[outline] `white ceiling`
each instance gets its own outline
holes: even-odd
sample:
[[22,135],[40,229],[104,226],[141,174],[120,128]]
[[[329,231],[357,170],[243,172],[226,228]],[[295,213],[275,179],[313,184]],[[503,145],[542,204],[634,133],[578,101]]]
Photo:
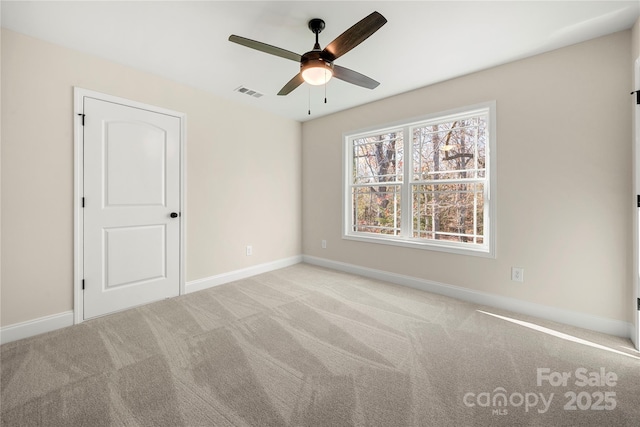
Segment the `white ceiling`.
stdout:
[[[529,56],[630,28],[640,15],[640,1],[506,1],[496,2],[474,1],[199,1],[71,1],[3,1],[1,3],[2,26],[9,29],[136,68],[280,115],[303,121]],[[374,90],[365,89],[334,79],[327,85],[328,104],[323,104],[324,88],[304,85],[285,97],[275,95],[300,69],[297,63],[228,42],[229,35],[234,34],[259,41],[301,54],[313,49],[314,36],[306,26],[309,19],[320,18],[326,21],[326,29],[319,35],[322,48],[348,28],[375,10],[385,16],[389,22],[363,43],[337,60],[336,64],[355,70],[382,83]],[[265,94],[260,98],[255,98],[233,91],[241,85]],[[312,116],[306,115],[310,101]]]

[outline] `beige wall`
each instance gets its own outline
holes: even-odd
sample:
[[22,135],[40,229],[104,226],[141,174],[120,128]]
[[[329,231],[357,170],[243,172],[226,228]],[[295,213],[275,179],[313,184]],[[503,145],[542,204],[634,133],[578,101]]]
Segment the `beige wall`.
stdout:
[[[157,77],[2,29],[2,232],[1,326],[8,325],[73,309],[73,86],[79,87],[187,113],[187,232],[186,273],[188,281],[207,277],[301,254],[301,124],[216,97],[212,95]],[[246,257],[244,247],[253,244],[254,256]]]
[[[303,252],[308,255],[411,276],[582,313],[631,322],[631,216],[628,199],[631,189],[631,124],[628,99],[630,72],[631,31],[625,31],[438,84],[312,121],[303,123]],[[490,100],[497,101],[497,231],[497,258],[493,259],[359,242],[341,239],[342,133]],[[525,284],[510,281],[510,266],[524,267]],[[328,249],[321,249],[320,240],[327,239]]]

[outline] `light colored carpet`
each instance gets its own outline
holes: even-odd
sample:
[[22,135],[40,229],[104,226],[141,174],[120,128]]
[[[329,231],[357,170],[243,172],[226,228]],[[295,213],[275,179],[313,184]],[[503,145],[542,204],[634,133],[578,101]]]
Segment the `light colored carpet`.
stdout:
[[[415,290],[303,264],[100,318],[46,334],[1,346],[1,419],[4,426],[521,426],[640,426],[640,359],[627,340],[494,310]],[[553,386],[546,379],[538,386],[538,369],[547,371],[553,381],[564,372],[571,374],[566,383]],[[595,383],[602,368],[609,375],[608,384]],[[582,368],[594,382],[581,387]],[[533,324],[549,329],[535,331]],[[563,332],[564,336],[553,336],[552,331]]]

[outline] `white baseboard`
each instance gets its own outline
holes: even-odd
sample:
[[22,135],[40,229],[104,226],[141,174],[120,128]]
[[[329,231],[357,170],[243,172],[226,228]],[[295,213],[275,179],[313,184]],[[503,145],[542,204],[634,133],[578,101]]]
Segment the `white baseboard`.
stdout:
[[[61,313],[47,316],[15,324],[0,328],[0,344],[6,343],[30,337],[69,326],[74,324],[74,311],[68,311]],[[301,255],[255,266],[185,283],[185,293],[189,293],[263,273],[286,267],[302,262],[302,257]]]
[[187,282],[185,286],[185,293],[190,293],[231,282],[243,279],[260,274],[291,266],[302,262],[302,255],[296,256],[253,266],[243,269],[229,272],[205,278],[195,280]]
[[37,335],[73,325],[73,311],[68,311],[7,326],[0,329],[0,344],[4,344],[10,342]]
[[571,311],[478,291],[451,285],[374,269],[311,256],[303,255],[303,262],[310,264],[376,279],[410,287],[446,296],[477,304],[484,305],[531,316],[621,337],[631,337],[630,331],[634,329],[633,325],[627,322]]
[[[286,267],[302,262],[414,288],[451,297],[469,302],[498,308],[553,321],[613,335],[634,338],[635,326],[626,322],[556,308],[446,284],[330,260],[306,255],[292,257],[188,282],[185,287],[185,293],[190,293]],[[73,311],[68,311],[0,328],[0,344],[7,343],[73,325]]]

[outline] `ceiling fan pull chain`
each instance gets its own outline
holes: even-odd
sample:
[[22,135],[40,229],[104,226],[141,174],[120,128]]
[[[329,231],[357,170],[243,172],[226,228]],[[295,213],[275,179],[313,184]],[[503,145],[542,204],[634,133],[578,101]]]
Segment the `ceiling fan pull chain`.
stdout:
[[325,69],[325,79],[324,90],[325,94],[324,101],[325,105],[327,102],[327,76],[327,72]]
[[310,87],[308,87],[308,115],[311,115],[310,104]]

